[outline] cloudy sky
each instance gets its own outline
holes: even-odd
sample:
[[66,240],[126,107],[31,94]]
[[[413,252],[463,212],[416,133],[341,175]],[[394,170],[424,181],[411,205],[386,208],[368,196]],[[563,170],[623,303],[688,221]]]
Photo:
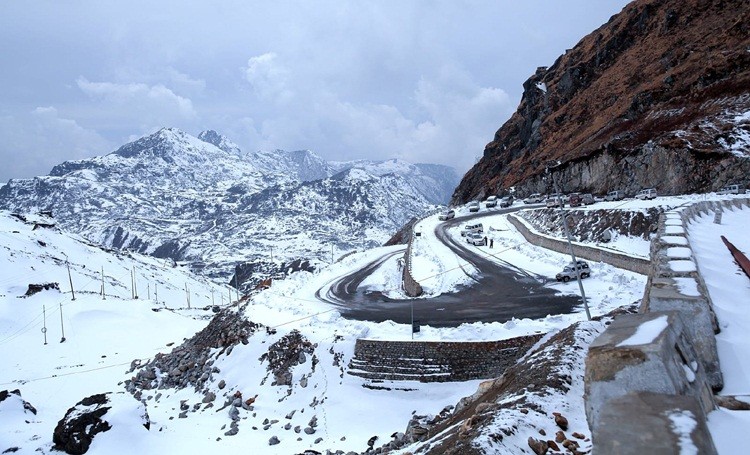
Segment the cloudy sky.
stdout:
[[521,97],[522,83],[539,66],[550,66],[561,53],[622,9],[626,0],[535,0],[357,1],[335,0],[265,2],[244,0],[204,2],[165,1],[69,1],[2,0],[0,8],[0,181],[46,174],[58,162],[110,153],[122,144],[168,125],[195,135],[205,129],[216,129],[248,151],[263,149],[310,149],[328,159],[393,158],[453,165],[462,173],[474,163],[501,124],[513,113]]

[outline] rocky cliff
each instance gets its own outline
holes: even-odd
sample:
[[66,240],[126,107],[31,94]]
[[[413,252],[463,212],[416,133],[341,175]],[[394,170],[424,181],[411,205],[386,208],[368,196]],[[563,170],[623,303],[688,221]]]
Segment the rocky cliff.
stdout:
[[601,193],[617,187],[631,194],[642,188],[655,187],[661,194],[712,191],[728,183],[749,183],[750,169],[750,3],[744,0],[636,0],[559,58],[549,68],[541,67],[524,84],[524,92],[519,107],[486,147],[482,158],[465,176],[453,195],[453,203],[459,203],[515,187],[520,195],[536,192],[551,192],[552,180],[544,176],[549,162],[560,161],[556,170],[561,190]]

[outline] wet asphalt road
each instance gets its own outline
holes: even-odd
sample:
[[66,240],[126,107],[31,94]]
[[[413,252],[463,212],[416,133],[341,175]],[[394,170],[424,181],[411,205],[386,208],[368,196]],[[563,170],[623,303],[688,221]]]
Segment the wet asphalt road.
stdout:
[[[400,323],[410,323],[413,317],[422,325],[437,327],[451,327],[474,322],[503,322],[516,318],[540,318],[550,314],[570,313],[582,301],[578,296],[559,296],[552,290],[543,286],[549,278],[536,276],[510,266],[506,267],[484,257],[478,250],[461,239],[454,241],[446,232],[448,228],[482,217],[515,211],[519,208],[511,208],[482,212],[441,223],[436,228],[436,236],[457,255],[474,266],[480,273],[471,286],[464,286],[456,292],[426,299],[393,300],[377,292],[365,290],[360,283],[384,262],[395,255],[402,255],[402,250],[382,256],[363,268],[343,277],[321,289],[316,294],[319,299],[335,304],[344,318],[380,322],[390,320]],[[502,258],[502,252],[497,257]]]

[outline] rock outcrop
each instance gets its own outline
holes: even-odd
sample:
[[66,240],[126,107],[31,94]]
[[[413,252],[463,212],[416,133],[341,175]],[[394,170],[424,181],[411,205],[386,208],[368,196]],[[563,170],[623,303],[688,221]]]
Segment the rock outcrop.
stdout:
[[[151,422],[143,404],[126,397],[121,392],[97,394],[84,398],[68,410],[65,415],[58,423],[53,432],[54,449],[63,451],[69,454],[83,454],[87,452],[96,435],[111,430],[113,425],[106,419],[121,409],[129,416],[139,416],[139,422],[146,430],[150,429]],[[136,408],[134,413],[131,408]]]
[[524,92],[518,110],[497,132],[493,141],[486,146],[483,157],[466,175],[454,193],[453,202],[458,203],[515,188],[520,195],[536,192],[552,192],[552,180],[545,177],[545,169],[556,160],[562,164],[555,170],[561,191],[577,191],[599,193],[615,188],[632,194],[645,187],[656,187],[660,194],[711,191],[733,182],[747,184],[750,171],[750,3],[740,0],[636,0],[560,57],[549,68],[541,67],[524,84]]

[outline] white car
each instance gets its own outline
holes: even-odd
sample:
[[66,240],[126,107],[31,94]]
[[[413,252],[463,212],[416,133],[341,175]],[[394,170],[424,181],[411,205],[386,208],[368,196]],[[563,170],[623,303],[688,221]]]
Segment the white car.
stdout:
[[480,233],[472,233],[467,236],[467,242],[473,245],[478,246],[482,246],[486,245],[485,239],[483,235]]
[[549,196],[546,200],[546,207],[550,208],[552,207],[565,206],[565,200],[563,195],[556,193],[554,193],[549,195]]
[[473,201],[468,204],[468,208],[469,212],[478,212],[480,209],[480,205],[478,201]]
[[638,192],[635,197],[638,199],[645,200],[651,200],[656,198],[657,197],[657,193],[655,189],[653,188],[647,188],[649,189],[644,189]]
[[455,217],[455,211],[453,210],[449,210],[442,212],[437,218],[441,221],[445,221],[451,219]]
[[488,208],[495,207],[497,206],[498,200],[497,196],[493,195],[487,198],[485,202],[485,206]]
[[539,203],[543,201],[545,199],[543,195],[539,193],[534,193],[522,201],[526,204]]

